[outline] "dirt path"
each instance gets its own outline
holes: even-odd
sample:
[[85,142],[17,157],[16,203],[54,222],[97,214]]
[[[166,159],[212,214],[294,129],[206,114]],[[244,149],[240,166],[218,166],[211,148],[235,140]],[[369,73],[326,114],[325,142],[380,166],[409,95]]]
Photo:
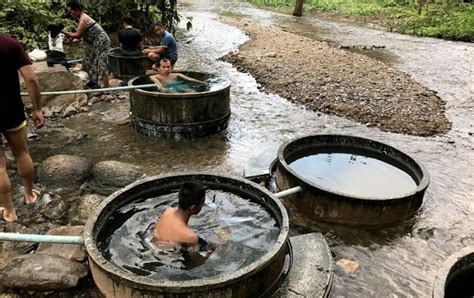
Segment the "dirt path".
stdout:
[[291,101],[305,105],[309,109],[345,117],[370,126],[375,126],[385,131],[424,136],[447,133],[451,125],[445,115],[445,103],[432,91],[414,81],[409,75],[393,69],[382,63],[362,55],[331,47],[324,43],[283,31],[277,28],[245,23],[226,16],[223,21],[245,30],[251,39],[237,51],[227,55],[222,59],[235,65],[238,69],[252,74],[261,85],[263,91],[277,94]]

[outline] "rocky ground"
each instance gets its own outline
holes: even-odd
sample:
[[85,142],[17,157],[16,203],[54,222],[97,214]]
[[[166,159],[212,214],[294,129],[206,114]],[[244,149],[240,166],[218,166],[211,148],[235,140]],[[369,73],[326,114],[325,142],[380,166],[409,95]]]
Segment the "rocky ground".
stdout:
[[252,74],[265,92],[275,93],[293,102],[299,103],[312,110],[336,115],[351,119],[369,126],[378,127],[382,130],[397,133],[426,136],[446,133],[450,128],[450,124],[445,115],[445,103],[432,91],[414,81],[409,75],[393,69],[382,63],[363,55],[335,48],[324,43],[283,31],[277,28],[251,24],[225,16],[223,20],[246,31],[250,35],[250,40],[234,52],[228,54],[222,59],[233,64],[240,70]]

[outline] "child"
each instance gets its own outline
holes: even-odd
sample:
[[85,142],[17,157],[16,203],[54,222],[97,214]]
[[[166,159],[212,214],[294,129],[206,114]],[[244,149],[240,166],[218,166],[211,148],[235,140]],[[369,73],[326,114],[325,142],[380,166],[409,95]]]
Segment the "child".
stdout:
[[[190,82],[202,84],[206,84],[205,82],[189,77],[179,73],[171,73],[171,60],[164,58],[154,64],[152,69],[159,73],[150,77],[150,80],[157,84],[158,88],[160,92],[195,92],[195,90],[192,90],[187,82]],[[181,78],[181,82],[177,80]]]
[[48,32],[49,30],[48,39],[49,51],[47,51],[47,64],[50,68],[56,64],[61,64],[68,68],[68,65],[66,61],[66,57],[64,53],[63,47],[63,43],[65,35],[60,32],[64,29],[64,25],[60,24],[58,25],[54,24],[50,24],[47,28]]

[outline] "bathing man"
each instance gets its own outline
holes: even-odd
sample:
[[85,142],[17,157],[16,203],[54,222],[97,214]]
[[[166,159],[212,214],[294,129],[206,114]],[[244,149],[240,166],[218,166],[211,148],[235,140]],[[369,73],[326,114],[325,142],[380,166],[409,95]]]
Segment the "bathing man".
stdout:
[[150,80],[157,84],[159,92],[194,92],[187,84],[183,86],[183,85],[179,83],[178,78],[185,81],[203,84],[207,84],[205,82],[186,76],[180,73],[172,73],[172,68],[170,60],[163,58],[156,62],[152,67],[154,71],[158,72],[158,74],[150,76]]
[[[33,189],[33,163],[27,147],[27,124],[24,112],[24,106],[20,94],[20,87],[18,70],[24,79],[26,87],[33,105],[32,118],[34,124],[36,128],[43,127],[44,121],[41,106],[41,100],[38,81],[34,72],[31,61],[20,44],[14,39],[4,35],[0,35],[0,123],[0,132],[7,140],[17,164],[17,171],[22,180],[24,187],[24,193],[26,204],[31,204],[36,201],[37,195]],[[0,147],[0,202],[3,206],[0,210],[5,221],[10,222],[17,220],[15,209],[13,205],[11,194],[11,183],[6,170],[6,159]]]
[[125,17],[122,19],[124,28],[119,31],[118,36],[119,42],[121,46],[121,51],[122,55],[127,56],[140,56],[143,49],[143,40],[140,31],[132,27],[134,22],[131,17]]
[[177,48],[176,41],[172,34],[165,30],[164,26],[160,23],[156,23],[153,28],[154,33],[160,38],[161,42],[160,46],[152,47],[143,50],[142,53],[147,54],[149,59],[153,61],[157,61],[161,58],[167,58],[171,63],[171,68],[173,68],[178,58]]
[[178,244],[192,246],[198,244],[206,244],[204,240],[199,237],[193,230],[188,227],[188,222],[190,217],[199,213],[204,205],[205,199],[205,188],[200,184],[192,182],[186,182],[180,188],[178,196],[179,199],[177,208],[167,208],[161,216],[154,229],[154,240],[157,244],[172,245],[176,245]]

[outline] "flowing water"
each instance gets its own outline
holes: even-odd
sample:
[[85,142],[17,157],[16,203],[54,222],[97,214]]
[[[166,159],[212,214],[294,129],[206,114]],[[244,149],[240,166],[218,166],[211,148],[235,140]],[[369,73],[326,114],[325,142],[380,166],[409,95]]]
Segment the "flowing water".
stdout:
[[[130,126],[113,125],[115,119],[128,116],[128,105],[103,103],[96,104],[91,112],[75,115],[65,122],[66,127],[85,132],[88,136],[85,140],[64,145],[57,144],[45,137],[31,147],[34,160],[40,161],[51,155],[60,153],[84,156],[96,161],[113,159],[133,163],[142,167],[147,174],[154,175],[191,170],[240,175],[247,160],[267,148],[274,148],[293,138],[316,133],[349,134],[373,139],[398,148],[424,164],[431,176],[431,182],[426,192],[424,202],[419,212],[411,219],[396,225],[372,228],[359,228],[320,224],[302,219],[294,219],[299,225],[293,226],[293,233],[321,231],[329,243],[335,259],[348,258],[359,263],[360,267],[354,274],[347,274],[337,266],[331,296],[390,297],[430,297],[436,271],[447,256],[468,245],[474,245],[473,126],[473,76],[474,44],[408,36],[307,17],[296,18],[247,7],[239,3],[232,3],[195,1],[183,7],[183,19],[192,18],[193,27],[182,40],[177,69],[211,72],[231,80],[231,104],[232,114],[227,132],[208,138],[180,142],[150,139],[136,134]],[[250,21],[280,26],[310,37],[341,45],[386,46],[377,53],[395,68],[408,73],[417,81],[434,90],[447,102],[447,115],[453,123],[453,129],[445,135],[433,137],[419,137],[382,132],[338,117],[312,112],[275,95],[259,92],[254,78],[216,59],[248,40],[248,36],[237,28],[220,23],[218,13],[227,11],[238,14]]]
[[252,263],[268,252],[273,246],[279,234],[278,224],[262,206],[244,199],[234,194],[221,191],[212,190],[207,192],[207,200],[200,213],[190,218],[189,225],[192,229],[198,232],[199,236],[210,244],[196,248],[189,248],[180,246],[168,247],[162,247],[154,243],[153,232],[157,218],[170,206],[176,207],[178,194],[173,193],[154,198],[147,198],[124,206],[115,211],[107,220],[105,224],[107,228],[97,237],[103,241],[98,242],[98,246],[106,258],[117,266],[135,274],[159,279],[180,280],[187,280],[211,277],[234,272]]

